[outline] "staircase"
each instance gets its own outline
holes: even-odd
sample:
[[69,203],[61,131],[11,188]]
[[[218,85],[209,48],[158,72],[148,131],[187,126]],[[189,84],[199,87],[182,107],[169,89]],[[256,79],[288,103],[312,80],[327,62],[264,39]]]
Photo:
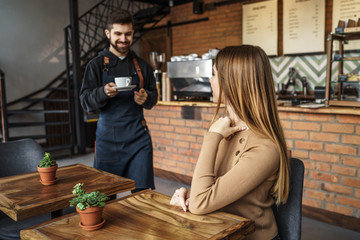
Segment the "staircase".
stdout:
[[[24,138],[30,138],[35,139],[43,146],[44,150],[51,153],[56,157],[72,156],[75,146],[77,146],[75,133],[74,129],[76,125],[74,121],[82,121],[79,123],[85,125],[88,115],[84,112],[84,119],[81,120],[74,118],[74,91],[80,91],[74,88],[72,68],[71,30],[71,26],[67,26],[64,30],[65,39],[66,61],[66,70],[58,75],[57,77],[44,87],[32,93],[17,100],[7,103],[6,98],[5,83],[4,85],[5,74],[0,69],[1,79],[1,97],[2,131],[1,141],[11,141]],[[92,8],[78,19],[79,27],[80,60],[81,72],[83,72],[87,63],[96,56],[99,51],[108,46],[108,40],[105,35],[104,32],[108,14],[116,8],[126,9],[134,15],[134,42],[140,39],[142,35],[146,33],[146,30],[151,29],[169,13],[169,7],[165,5],[150,4],[142,1],[107,0],[103,0]]]
[[57,156],[63,155],[65,150],[67,155],[72,156],[72,149],[73,145],[72,130],[71,93],[70,85],[66,77],[66,72],[63,72],[46,86],[30,94],[12,102],[6,103],[5,88],[5,74],[3,73],[1,78],[2,102],[2,141],[12,141],[25,138],[31,138],[37,140],[43,147],[46,152],[61,152],[61,154],[53,154]]

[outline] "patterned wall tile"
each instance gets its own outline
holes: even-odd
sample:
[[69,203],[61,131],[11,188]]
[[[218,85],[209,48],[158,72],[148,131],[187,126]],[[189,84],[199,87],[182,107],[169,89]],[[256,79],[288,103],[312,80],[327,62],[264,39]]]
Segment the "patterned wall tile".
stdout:
[[[301,92],[302,88],[301,78],[305,76],[308,81],[308,86],[309,90],[313,90],[317,86],[325,86],[326,82],[327,56],[325,53],[320,55],[302,56],[286,56],[276,57],[270,58],[270,63],[272,68],[275,85],[278,83],[282,83],[286,84],[288,80],[288,74],[290,66],[296,68],[296,90]],[[344,64],[344,73],[357,72],[359,75],[360,67],[360,61],[345,61]],[[335,61],[332,65],[332,80],[335,80],[338,74],[338,65]],[[359,53],[349,53],[345,56],[350,57],[359,56]]]

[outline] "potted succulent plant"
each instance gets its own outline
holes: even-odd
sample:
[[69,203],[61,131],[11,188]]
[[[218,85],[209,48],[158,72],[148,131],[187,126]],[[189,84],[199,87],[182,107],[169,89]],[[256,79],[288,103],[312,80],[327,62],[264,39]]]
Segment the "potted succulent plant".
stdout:
[[56,180],[57,180],[56,175],[56,171],[58,167],[58,166],[55,160],[51,157],[50,153],[46,152],[45,153],[43,159],[41,159],[38,166],[37,165],[37,169],[40,175],[40,180],[43,185],[51,185],[55,184]]
[[106,194],[95,191],[88,193],[83,189],[83,183],[79,183],[74,186],[72,191],[73,195],[78,195],[70,200],[70,206],[76,206],[76,210],[79,214],[81,220],[79,224],[83,229],[89,231],[96,230],[102,227],[105,221],[102,217],[103,207],[105,206],[105,202],[109,199]]

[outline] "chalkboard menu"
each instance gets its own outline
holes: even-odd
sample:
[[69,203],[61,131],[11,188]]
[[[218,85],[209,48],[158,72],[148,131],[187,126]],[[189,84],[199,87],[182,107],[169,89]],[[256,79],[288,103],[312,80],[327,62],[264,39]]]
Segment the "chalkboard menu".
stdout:
[[277,12],[277,0],[272,0],[268,1],[260,2],[255,3],[243,4],[243,17],[242,21],[243,25],[242,43],[260,46],[268,55],[277,55],[278,53],[277,24],[278,15]]
[[324,39],[325,31],[325,0],[287,0],[283,2],[283,42],[284,54],[296,54],[318,52],[324,52],[325,48],[325,43]]

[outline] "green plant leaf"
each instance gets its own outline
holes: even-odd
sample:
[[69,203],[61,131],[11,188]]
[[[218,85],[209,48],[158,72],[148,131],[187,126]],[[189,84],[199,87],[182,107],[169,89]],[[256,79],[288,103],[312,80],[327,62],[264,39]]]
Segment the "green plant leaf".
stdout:
[[100,206],[100,207],[104,206],[106,201],[109,199],[106,194],[102,193],[98,191],[94,191],[90,193],[86,193],[86,192],[83,188],[83,184],[79,183],[73,187],[73,189],[72,193],[78,196],[73,198],[68,202],[70,202],[70,206],[76,206],[81,210],[83,210],[90,207]]
[[85,210],[86,207],[85,206],[83,203],[78,203],[77,206],[80,210]]
[[42,160],[40,160],[39,165],[40,169],[41,168],[51,167],[56,165],[56,161],[51,157],[50,153],[47,152],[46,151]]

